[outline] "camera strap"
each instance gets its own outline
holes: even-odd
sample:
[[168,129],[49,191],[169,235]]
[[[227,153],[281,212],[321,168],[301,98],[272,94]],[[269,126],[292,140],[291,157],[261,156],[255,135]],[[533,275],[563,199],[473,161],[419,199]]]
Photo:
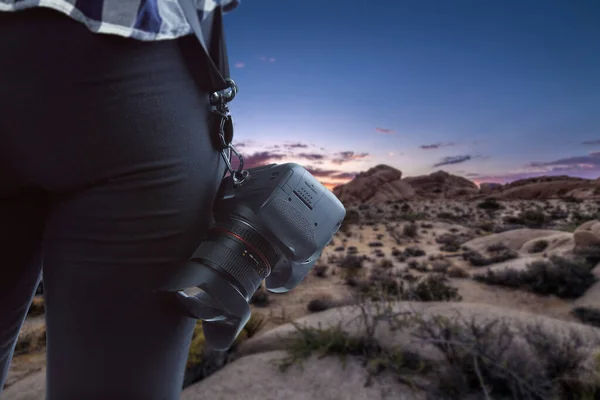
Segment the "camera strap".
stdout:
[[[223,21],[223,11],[219,5],[201,20],[198,14],[204,8],[205,2],[215,0],[179,0],[179,4],[187,20],[204,51],[206,62],[209,68],[209,72],[211,92],[209,98],[212,113],[218,118],[218,138],[221,154],[231,175],[234,186],[239,186],[249,178],[248,170],[244,170],[244,159],[232,143],[234,131],[233,122],[229,108],[228,103],[234,99],[238,90],[237,84],[230,78],[229,67]],[[234,169],[231,161],[233,152],[239,162],[238,167]],[[208,37],[210,46],[207,45],[206,37]],[[209,28],[203,30],[203,24]]]

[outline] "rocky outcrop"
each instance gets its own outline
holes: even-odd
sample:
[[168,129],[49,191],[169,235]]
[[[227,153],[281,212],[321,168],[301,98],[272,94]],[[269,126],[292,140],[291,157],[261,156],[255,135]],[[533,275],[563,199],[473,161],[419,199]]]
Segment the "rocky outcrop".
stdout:
[[378,165],[365,172],[357,174],[354,179],[346,184],[338,186],[333,189],[334,193],[344,205],[367,204],[372,204],[383,203],[387,201],[406,200],[411,200],[415,198],[415,192],[412,187],[402,180],[402,172],[386,165]]
[[574,199],[600,199],[600,178],[594,180],[565,176],[543,176],[518,180],[505,185],[488,182],[483,183],[478,186],[470,180],[441,170],[428,175],[409,177],[402,178],[402,172],[392,167],[385,165],[379,165],[357,175],[348,183],[338,186],[333,189],[334,194],[346,205],[369,204],[418,199],[457,199],[473,200],[484,198],[489,196],[501,200],[535,200],[569,198]]
[[596,248],[600,249],[600,221],[594,220],[585,223],[578,227],[573,234],[575,243],[576,250],[580,249],[591,248]]
[[543,177],[526,179],[513,182],[503,186],[501,191],[493,196],[500,199],[513,200],[526,200],[541,199],[564,198],[587,199],[600,199],[600,184],[596,181],[563,176],[557,177]]
[[415,191],[418,197],[428,199],[453,199],[467,196],[477,194],[479,189],[475,183],[465,178],[447,173],[441,170],[431,174],[413,177],[406,177],[403,181],[409,184]]

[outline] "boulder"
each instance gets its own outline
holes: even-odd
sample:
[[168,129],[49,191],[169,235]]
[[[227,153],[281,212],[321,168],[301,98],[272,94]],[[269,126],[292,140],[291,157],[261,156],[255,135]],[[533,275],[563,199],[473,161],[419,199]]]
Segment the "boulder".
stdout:
[[415,190],[418,197],[428,199],[452,199],[470,196],[478,193],[479,189],[475,183],[465,178],[447,173],[441,170],[431,174],[413,177],[406,177],[403,181],[407,183]]
[[345,184],[334,187],[333,192],[345,206],[361,204],[373,204],[384,203],[388,201],[411,200],[415,198],[415,192],[411,186],[402,180],[402,172],[394,168],[384,165],[379,165],[355,176],[353,180]]
[[411,400],[426,399],[423,395],[414,392],[407,386],[400,383],[390,375],[378,376],[374,385],[364,387],[367,380],[367,370],[357,358],[348,357],[344,366],[338,357],[325,357],[311,356],[299,365],[294,365],[282,372],[277,365],[288,355],[285,351],[271,351],[242,357],[204,380],[187,387],[182,393],[181,400],[196,400],[208,398],[215,400],[241,399],[248,400],[278,400],[282,399],[297,400],[321,400],[386,399]]

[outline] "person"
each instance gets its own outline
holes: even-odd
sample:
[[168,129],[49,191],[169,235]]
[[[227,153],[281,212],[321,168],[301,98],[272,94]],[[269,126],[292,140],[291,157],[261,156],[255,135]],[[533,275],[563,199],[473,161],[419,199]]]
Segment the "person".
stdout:
[[[0,389],[4,386],[17,339],[43,271],[47,334],[46,400],[92,399],[178,399],[181,392],[189,345],[196,321],[179,312],[171,297],[154,292],[174,264],[188,260],[212,221],[212,208],[225,168],[210,128],[208,91],[205,86],[207,63],[201,48],[176,1],[158,0],[0,0],[0,255]],[[204,13],[232,11],[240,1],[223,0],[211,11],[214,1],[206,0]]]

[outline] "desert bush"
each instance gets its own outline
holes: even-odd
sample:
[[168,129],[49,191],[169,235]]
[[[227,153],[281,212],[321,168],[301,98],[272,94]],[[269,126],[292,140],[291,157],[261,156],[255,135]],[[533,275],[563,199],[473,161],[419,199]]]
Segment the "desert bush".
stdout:
[[594,213],[582,213],[579,211],[574,211],[571,215],[571,220],[574,224],[579,225],[592,220],[600,220],[600,215],[598,212]]
[[460,218],[460,217],[452,213],[443,211],[437,214],[437,218],[441,220],[449,220],[454,221]]
[[345,269],[349,269],[362,268],[363,266],[364,258],[362,257],[357,256],[353,255],[348,255],[338,260],[338,266]]
[[344,246],[339,246],[335,248],[334,251],[337,252],[342,252],[346,249],[345,248]]
[[502,209],[504,207],[494,198],[486,198],[481,202],[476,205],[480,209],[494,211]]
[[538,253],[543,252],[547,248],[549,244],[547,240],[541,239],[534,242],[529,252],[532,253]]
[[433,371],[439,378],[436,394],[445,398],[460,399],[479,393],[488,399],[577,399],[590,398],[600,392],[600,381],[588,381],[582,372],[589,369],[585,364],[587,356],[582,349],[585,341],[581,335],[572,330],[565,337],[549,332],[539,324],[527,326],[512,327],[505,321],[497,320],[486,323],[478,323],[474,318],[470,321],[458,321],[443,317],[435,317],[430,319],[420,319],[418,328],[415,335],[424,342],[431,343],[445,356],[446,363]]
[[323,294],[311,299],[307,305],[308,311],[313,312],[318,312],[326,310],[335,306],[335,303],[331,295],[327,294]]
[[525,270],[520,271],[509,268],[498,271],[489,271],[484,274],[475,274],[474,279],[488,284],[512,287],[522,287],[536,293],[547,295],[555,295],[562,298],[577,298],[584,294],[587,289],[598,280],[591,271],[591,266],[585,261],[578,259],[571,259],[553,255],[548,259],[535,261],[527,265]]
[[465,250],[462,255],[463,259],[469,262],[473,266],[486,266],[514,259],[518,257],[518,253],[508,248],[502,244],[495,244],[488,247],[487,250],[490,256],[484,256],[479,252],[472,250]]
[[450,233],[445,233],[435,238],[437,244],[441,244],[440,249],[441,251],[450,252],[454,252],[459,251],[462,243],[461,239],[458,235]]
[[431,267],[431,271],[441,273],[446,273],[448,270],[452,265],[452,264],[449,260],[442,258],[443,259],[438,259],[434,260],[430,263]]
[[414,246],[410,246],[404,249],[403,255],[406,257],[418,257],[426,255],[425,251],[418,247]]
[[544,213],[545,212],[535,209],[530,209],[521,212],[518,216],[508,216],[504,218],[505,223],[510,224],[514,224],[523,225],[529,228],[540,228],[544,226],[548,221],[548,219]]
[[403,235],[409,237],[413,238],[416,237],[418,233],[418,229],[417,225],[413,223],[408,223],[410,224],[405,224],[403,227]]
[[600,246],[587,246],[583,247],[575,247],[574,252],[577,255],[587,260],[587,262],[591,264],[595,264],[600,263]]
[[580,307],[575,307],[571,312],[582,322],[596,327],[600,327],[600,308],[595,308],[582,306]]
[[495,224],[493,222],[489,221],[482,221],[484,222],[480,222],[475,225],[476,228],[480,229],[485,232],[493,232],[495,228]]
[[384,260],[380,260],[380,261],[377,265],[378,268],[387,269],[393,268],[394,266],[393,262],[391,260],[387,259],[382,259]]
[[313,274],[318,277],[323,278],[325,279],[328,268],[329,267],[325,264],[316,264],[313,268]]
[[463,298],[458,294],[458,289],[448,285],[448,280],[443,274],[432,274],[417,282],[405,284],[403,281],[400,290],[400,296],[402,300],[421,301],[459,301]]
[[[397,312],[389,305],[373,308],[359,301],[358,305],[362,334],[350,335],[343,329],[342,323],[328,328],[303,326],[293,322],[299,334],[286,338],[287,356],[280,361],[279,367],[283,371],[315,354],[319,356],[336,355],[343,363],[348,356],[358,357],[368,372],[365,387],[370,385],[374,376],[384,371],[391,373],[399,380],[430,399],[490,399],[565,400],[600,399],[600,355],[589,363],[588,350],[600,344],[598,338],[593,343],[573,330],[561,335],[549,331],[540,324],[527,325],[510,323],[506,320],[480,321],[474,318],[466,319],[459,315],[452,318],[438,315],[424,316],[412,311]],[[389,324],[393,330],[407,332],[410,341],[435,347],[443,359],[425,358],[411,346],[385,348],[374,336],[381,324]]]
[[370,247],[383,247],[383,243],[379,241],[375,241],[377,242],[369,242],[368,245]]
[[266,317],[253,313],[248,321],[236,339],[232,347],[226,351],[217,351],[207,348],[202,326],[202,321],[197,321],[193,333],[192,338],[188,352],[183,387],[186,387],[207,377],[221,368],[230,361],[232,355],[239,344],[248,338],[253,336],[262,329],[266,322]]

